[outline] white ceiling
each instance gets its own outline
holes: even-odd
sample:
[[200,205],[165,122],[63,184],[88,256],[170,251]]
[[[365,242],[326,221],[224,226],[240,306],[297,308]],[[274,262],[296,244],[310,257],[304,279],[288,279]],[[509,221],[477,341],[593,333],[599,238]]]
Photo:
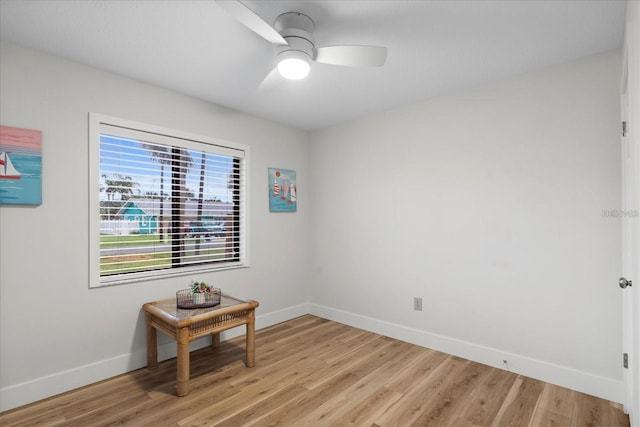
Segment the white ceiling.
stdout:
[[48,52],[99,68],[302,129],[313,130],[461,89],[475,86],[620,47],[623,41],[625,2],[616,0],[468,1],[341,0],[287,1],[244,1],[246,5],[271,24],[280,13],[287,11],[304,12],[316,22],[316,45],[353,44],[388,46],[388,60],[383,68],[350,68],[314,63],[309,77],[302,81],[286,81],[271,90],[259,93],[255,90],[274,65],[274,50],[270,44],[237,22],[212,0],[183,1],[123,0],[0,0],[0,38]]

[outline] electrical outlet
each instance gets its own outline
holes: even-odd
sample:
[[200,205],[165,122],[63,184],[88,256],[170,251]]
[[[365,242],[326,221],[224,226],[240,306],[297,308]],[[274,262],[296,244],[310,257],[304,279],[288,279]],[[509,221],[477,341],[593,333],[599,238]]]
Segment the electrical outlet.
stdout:
[[418,297],[414,297],[414,310],[418,311],[422,311],[422,298]]

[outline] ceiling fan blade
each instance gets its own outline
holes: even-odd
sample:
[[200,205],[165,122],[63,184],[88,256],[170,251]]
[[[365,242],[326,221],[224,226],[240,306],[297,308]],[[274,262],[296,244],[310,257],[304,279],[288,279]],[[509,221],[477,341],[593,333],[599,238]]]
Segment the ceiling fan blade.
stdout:
[[283,80],[278,70],[277,65],[263,80],[257,88],[256,92],[260,94],[271,90],[278,86]]
[[216,3],[224,9],[238,21],[257,34],[275,45],[286,46],[288,45],[287,41],[271,26],[265,22],[262,18],[257,15],[250,9],[238,0],[216,0]]
[[315,60],[318,62],[335,65],[350,66],[382,66],[386,62],[387,54],[387,47],[368,46],[346,45],[344,46],[330,46],[317,48],[317,55]]

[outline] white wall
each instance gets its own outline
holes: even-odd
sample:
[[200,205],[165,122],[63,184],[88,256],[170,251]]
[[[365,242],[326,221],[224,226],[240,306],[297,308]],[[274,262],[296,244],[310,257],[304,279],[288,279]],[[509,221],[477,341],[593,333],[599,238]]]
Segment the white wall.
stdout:
[[[313,172],[311,312],[499,367],[507,358],[510,370],[621,402],[621,335],[620,294],[617,284],[621,261],[620,220],[602,217],[602,210],[620,208],[619,90],[621,55],[615,51],[356,121],[312,134],[311,168]],[[423,297],[423,312],[413,311],[413,296]]]
[[[307,294],[309,222],[309,179],[308,134],[222,108],[165,90],[3,42],[0,51],[0,121],[2,125],[42,130],[43,136],[43,204],[37,207],[0,206],[0,411],[146,365],[144,318],[140,310],[142,303],[168,297],[189,282],[187,278],[92,289],[88,289],[88,112],[95,112],[216,138],[231,140],[249,145],[251,150],[250,187],[251,268],[214,273],[202,277],[232,294],[258,299],[257,326],[263,327],[307,312]],[[296,214],[272,214],[268,212],[267,168],[271,166],[297,170],[299,186],[299,208]],[[168,357],[175,353],[174,345],[162,336],[160,356]]]

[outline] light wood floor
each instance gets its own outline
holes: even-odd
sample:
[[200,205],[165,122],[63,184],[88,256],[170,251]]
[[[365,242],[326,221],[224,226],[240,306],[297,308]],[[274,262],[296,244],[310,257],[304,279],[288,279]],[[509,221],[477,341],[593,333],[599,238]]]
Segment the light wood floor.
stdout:
[[480,364],[312,316],[305,316],[256,332],[256,368],[245,368],[243,337],[223,342],[218,349],[203,349],[191,353],[191,393],[185,397],[174,397],[176,359],[161,363],[156,371],[142,369],[0,414],[0,426],[95,426],[128,424],[134,426],[403,426],[629,426],[629,420],[617,404]]

